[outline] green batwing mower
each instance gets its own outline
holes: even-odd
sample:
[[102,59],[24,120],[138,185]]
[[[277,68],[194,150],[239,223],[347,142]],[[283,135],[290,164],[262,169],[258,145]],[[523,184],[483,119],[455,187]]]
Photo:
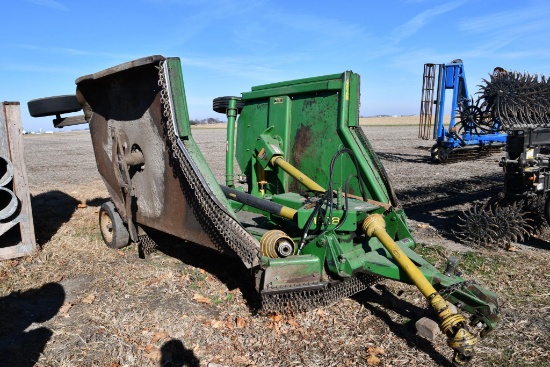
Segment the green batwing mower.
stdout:
[[[349,72],[258,86],[238,97],[214,98],[213,109],[227,116],[227,153],[225,183],[218,183],[193,138],[188,114],[180,59],[151,56],[78,78],[76,95],[44,98],[28,102],[32,116],[56,115],[54,126],[73,124],[78,119],[61,117],[60,113],[83,109],[85,120],[89,125],[98,168],[113,201],[101,207],[99,218],[101,232],[108,247],[119,248],[135,242],[145,252],[152,247],[151,232],[160,231],[238,257],[255,276],[254,281],[265,312],[294,312],[333,302],[361,291],[384,278],[416,285],[439,317],[441,328],[454,352],[453,363],[461,367],[471,361],[478,338],[473,331],[475,327],[483,337],[497,325],[499,309],[495,294],[455,274],[456,264],[451,263],[442,273],[414,252],[415,244],[403,210],[399,206],[389,179],[358,121],[359,93],[359,75]],[[452,312],[449,302],[457,306],[459,313]],[[468,322],[461,312],[471,315]]]

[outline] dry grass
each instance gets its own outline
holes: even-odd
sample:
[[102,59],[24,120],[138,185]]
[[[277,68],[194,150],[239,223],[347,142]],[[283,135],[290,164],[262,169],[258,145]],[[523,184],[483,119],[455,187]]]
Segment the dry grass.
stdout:
[[418,125],[419,121],[419,116],[396,116],[394,117],[363,117],[359,119],[359,124],[362,126],[403,126]]
[[[246,274],[237,263],[199,248],[191,247],[174,240],[164,244],[165,253],[157,253],[147,260],[138,259],[134,246],[118,251],[108,250],[99,238],[96,227],[97,205],[75,210],[69,223],[63,225],[37,257],[2,263],[0,270],[4,275],[2,294],[24,291],[54,282],[64,285],[66,292],[57,313],[51,319],[29,325],[47,328],[54,332],[35,366],[158,366],[161,360],[176,359],[167,350],[174,346],[187,365],[204,366],[209,362],[233,366],[366,366],[374,347],[382,350],[380,366],[449,366],[450,351],[442,338],[431,343],[416,336],[413,323],[417,319],[428,314],[424,300],[413,287],[388,282],[331,306],[295,315],[265,317],[255,315],[248,306],[253,302]],[[542,288],[535,276],[524,271],[525,262],[545,276],[547,256],[543,258],[529,252],[515,253],[473,253],[463,256],[469,275],[500,294],[503,304],[503,321],[498,330],[481,344],[476,361],[476,366],[544,366],[550,359],[548,348],[548,290]],[[448,252],[439,248],[423,248],[423,252],[441,264]],[[88,202],[96,202],[96,197],[87,196]],[[210,260],[209,265],[203,262],[206,255]],[[533,321],[546,319],[546,324]]]
[[[425,301],[414,287],[388,281],[334,305],[294,315],[258,316],[253,307],[257,301],[249,274],[235,261],[191,244],[168,238],[161,245],[161,250],[145,260],[139,259],[135,246],[116,251],[105,248],[97,228],[97,209],[108,197],[101,180],[93,179],[82,184],[43,184],[33,188],[33,205],[38,237],[43,247],[38,256],[0,262],[0,312],[8,316],[0,326],[0,346],[8,340],[14,340],[6,355],[0,352],[0,361],[10,360],[11,366],[26,365],[23,361],[35,360],[35,366],[206,366],[211,362],[229,366],[450,366],[451,352],[442,336],[432,343],[415,335],[414,322],[422,316],[431,316]],[[502,320],[497,330],[480,343],[473,366],[546,366],[550,364],[550,294],[549,252],[541,240],[538,246],[522,246],[519,252],[479,250],[459,253],[465,274],[499,294],[502,303]],[[441,268],[446,257],[457,252],[438,246],[426,245],[419,251]],[[433,243],[433,237],[423,238],[420,231],[416,239],[423,243]],[[77,205],[82,202],[88,204],[81,209]]]

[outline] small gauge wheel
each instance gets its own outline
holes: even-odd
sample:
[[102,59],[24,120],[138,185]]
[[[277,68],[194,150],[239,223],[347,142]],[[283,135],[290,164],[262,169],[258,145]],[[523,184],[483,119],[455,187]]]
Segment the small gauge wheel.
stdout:
[[125,247],[129,244],[129,233],[122,219],[116,210],[112,202],[107,202],[102,205],[99,212],[99,226],[102,237],[105,243],[109,248],[118,249]]
[[478,127],[482,121],[483,115],[483,111],[477,106],[472,105],[466,107],[460,112],[460,116],[461,122],[466,128],[470,129],[474,129]]
[[219,97],[214,99],[213,102],[213,109],[214,111],[219,113],[226,114],[229,106],[229,102],[235,98],[236,102],[237,113],[240,114],[244,106],[244,102],[242,101],[240,97],[235,97],[227,96],[225,97]]
[[435,160],[439,159],[438,158],[438,153],[439,151],[442,147],[440,145],[436,144],[437,145],[432,146],[431,151],[430,149],[431,158]]
[[32,100],[27,103],[29,114],[33,117],[53,116],[68,113],[81,111],[82,107],[77,99],[76,95],[62,95],[60,96],[55,96],[36,99]]

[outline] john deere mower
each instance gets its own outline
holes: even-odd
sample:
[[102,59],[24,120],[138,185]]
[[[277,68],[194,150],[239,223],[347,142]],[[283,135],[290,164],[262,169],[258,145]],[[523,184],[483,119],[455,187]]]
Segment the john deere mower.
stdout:
[[[265,312],[299,311],[333,302],[361,291],[384,278],[416,285],[440,319],[441,328],[454,352],[453,363],[461,367],[472,359],[479,335],[484,336],[496,327],[499,310],[497,296],[474,282],[463,279],[451,267],[442,273],[414,252],[416,244],[388,177],[359,124],[359,75],[349,72],[256,86],[236,97],[214,98],[213,109],[227,116],[227,154],[225,183],[218,183],[194,140],[190,126],[180,59],[151,56],[78,78],[76,94],[64,103],[56,104],[58,96],[28,102],[31,115],[56,115],[57,125],[64,123],[59,111],[69,112],[83,109],[85,120],[89,125],[98,168],[112,200],[102,206],[99,215],[100,230],[107,245],[116,249],[136,242],[144,252],[154,246],[150,233],[160,231],[238,257],[250,271]],[[447,302],[457,305],[459,312],[453,312]],[[233,165],[234,157],[238,163],[237,170]]]

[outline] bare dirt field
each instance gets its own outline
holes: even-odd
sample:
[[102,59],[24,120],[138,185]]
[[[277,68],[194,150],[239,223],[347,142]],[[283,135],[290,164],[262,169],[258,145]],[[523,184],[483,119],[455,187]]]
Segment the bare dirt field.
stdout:
[[[414,287],[387,281],[333,305],[294,315],[261,316],[254,310],[255,296],[251,277],[238,262],[192,244],[169,239],[147,260],[138,259],[135,245],[119,250],[110,250],[103,244],[97,225],[98,209],[109,197],[96,169],[89,132],[81,132],[25,136],[25,155],[32,198],[36,235],[42,249],[37,256],[0,262],[0,366],[212,366],[450,366],[451,353],[442,334],[433,342],[417,337],[414,322],[424,316],[433,317],[421,295]],[[517,245],[517,252],[466,246],[458,243],[453,233],[458,216],[469,204],[487,199],[500,191],[502,183],[499,153],[477,160],[444,165],[431,164],[428,149],[434,143],[417,139],[416,121],[396,123],[390,118],[362,122],[366,133],[385,166],[420,246],[420,253],[441,268],[449,255],[458,254],[465,278],[474,280],[500,295],[502,319],[497,329],[479,343],[473,366],[550,366],[550,249],[548,232]],[[219,180],[223,179],[225,140],[225,129],[193,129],[193,134]]]

